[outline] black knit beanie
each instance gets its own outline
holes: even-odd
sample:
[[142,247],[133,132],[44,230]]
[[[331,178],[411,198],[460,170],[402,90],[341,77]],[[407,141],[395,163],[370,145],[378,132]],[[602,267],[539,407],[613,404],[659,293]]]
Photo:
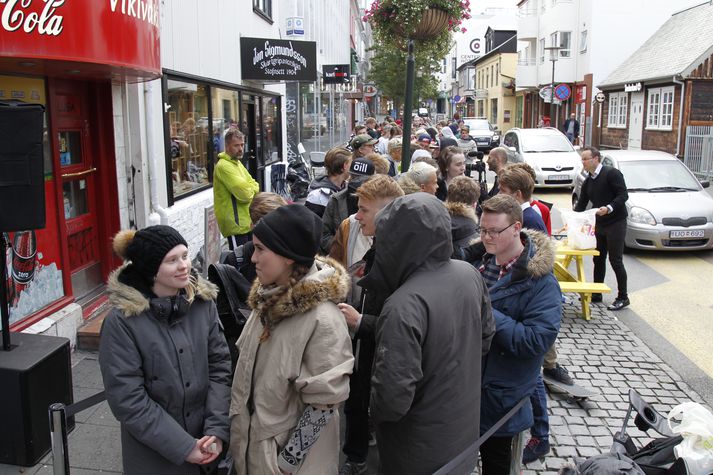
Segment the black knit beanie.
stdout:
[[147,279],[151,279],[157,274],[161,263],[167,253],[180,244],[187,246],[187,242],[178,231],[167,225],[155,225],[136,231],[131,230],[121,231],[115,236],[113,244],[114,251],[125,260],[129,260],[137,271]]
[[275,209],[260,219],[253,230],[253,234],[269,249],[275,253],[293,260],[299,264],[311,266],[319,247],[322,228],[322,221],[316,214],[303,205],[293,204]]

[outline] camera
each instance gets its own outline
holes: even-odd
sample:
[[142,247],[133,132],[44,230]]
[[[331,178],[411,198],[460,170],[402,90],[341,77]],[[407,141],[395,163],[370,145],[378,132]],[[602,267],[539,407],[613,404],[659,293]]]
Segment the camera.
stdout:
[[477,172],[479,176],[479,182],[483,178],[486,171],[486,166],[483,160],[484,153],[480,151],[467,151],[467,157],[475,161],[473,163],[469,163],[465,165],[465,174],[470,177],[473,171]]

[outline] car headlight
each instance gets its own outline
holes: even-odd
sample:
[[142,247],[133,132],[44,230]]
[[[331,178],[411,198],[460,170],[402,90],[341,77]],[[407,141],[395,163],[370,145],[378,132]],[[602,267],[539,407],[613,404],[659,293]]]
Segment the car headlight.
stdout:
[[643,208],[635,206],[632,206],[629,210],[629,220],[633,223],[640,224],[644,224],[652,226],[657,225],[656,220],[652,214],[647,210]]

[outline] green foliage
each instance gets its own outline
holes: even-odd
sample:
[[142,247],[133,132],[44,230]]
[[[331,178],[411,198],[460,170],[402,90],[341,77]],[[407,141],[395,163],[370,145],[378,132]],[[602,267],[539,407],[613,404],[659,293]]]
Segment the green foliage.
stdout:
[[[374,82],[383,95],[394,101],[394,107],[398,109],[404,102],[406,83],[406,75],[407,53],[402,46],[405,42],[394,41],[386,43],[380,43],[371,48],[374,53],[371,63],[368,81]],[[429,42],[421,41],[415,42],[414,54],[415,58],[414,104],[427,99],[435,99],[438,94],[438,81],[434,74],[439,73],[441,66],[440,62],[448,50],[450,42],[450,34],[447,39],[433,40]]]

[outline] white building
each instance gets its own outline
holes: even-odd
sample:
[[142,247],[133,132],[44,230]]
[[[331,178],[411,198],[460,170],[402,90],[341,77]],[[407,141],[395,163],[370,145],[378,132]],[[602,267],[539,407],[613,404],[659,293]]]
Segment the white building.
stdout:
[[[518,64],[516,81],[518,90],[518,107],[523,107],[524,127],[536,127],[541,116],[553,126],[560,127],[571,112],[575,112],[580,123],[584,143],[591,144],[592,126],[597,127],[598,119],[592,117],[592,101],[598,91],[594,86],[605,78],[623,61],[628,57],[681,6],[678,2],[671,2],[667,0],[628,0],[624,2],[615,0],[523,0],[518,5]],[[553,82],[553,65],[546,47],[559,46],[554,69],[554,83],[567,85],[570,91],[569,97],[553,108],[538,95],[539,90]],[[566,97],[566,88],[561,88],[561,92]]]

